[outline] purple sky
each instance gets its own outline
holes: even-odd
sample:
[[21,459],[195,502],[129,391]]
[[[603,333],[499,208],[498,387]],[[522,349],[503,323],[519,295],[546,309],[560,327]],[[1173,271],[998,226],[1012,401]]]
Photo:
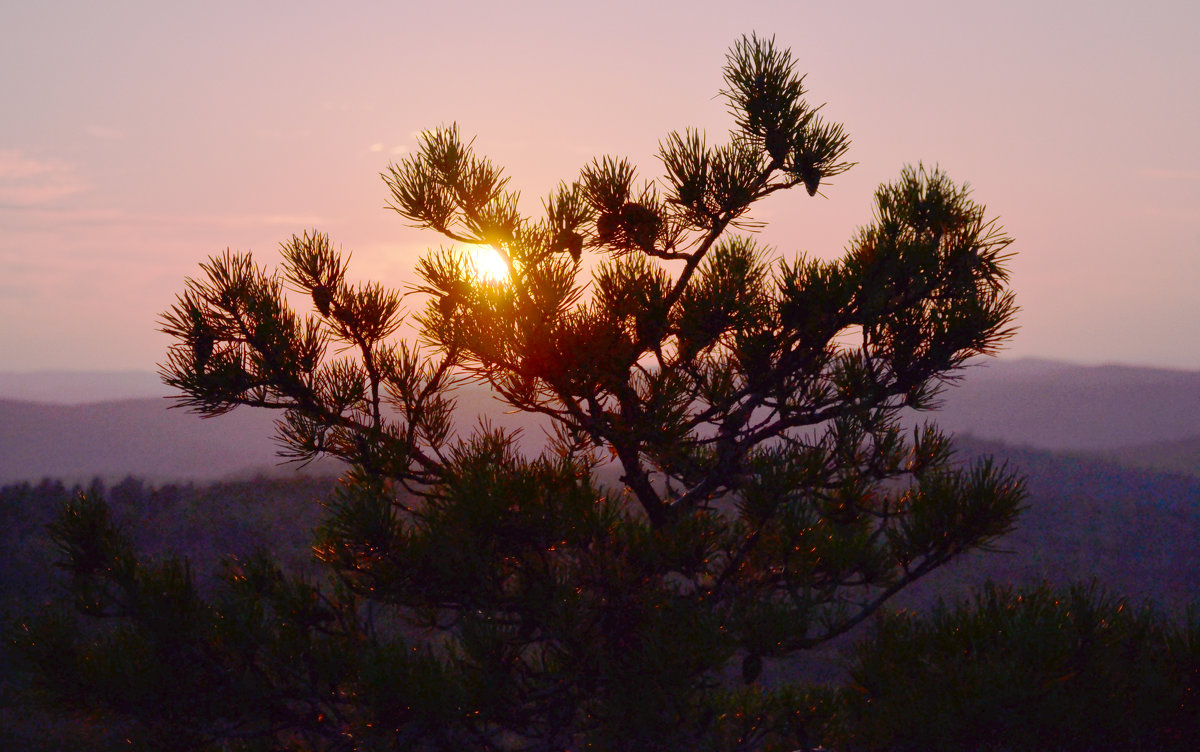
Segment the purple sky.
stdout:
[[718,92],[725,50],[741,34],[756,31],[793,50],[815,101],[849,129],[856,166],[810,200],[801,190],[770,199],[753,216],[770,224],[762,237],[781,252],[837,256],[857,226],[869,220],[871,192],[907,163],[936,164],[967,183],[1016,239],[1013,282],[1023,309],[1009,354],[1200,369],[1200,5],[1193,2],[741,2],[640,2],[382,3],[249,3],[77,2],[7,3],[0,22],[0,370],[153,369],[169,342],[155,322],[202,260],[226,247],[253,251],[261,262],[275,263],[279,241],[314,226],[354,253],[351,274],[403,287],[420,252],[443,241],[408,227],[389,210],[380,171],[414,145],[417,131],[453,121],[507,171],[531,214],[559,179],[572,179],[593,155],[624,154],[655,177],[657,143],[669,130],[700,126],[719,142],[730,125]]

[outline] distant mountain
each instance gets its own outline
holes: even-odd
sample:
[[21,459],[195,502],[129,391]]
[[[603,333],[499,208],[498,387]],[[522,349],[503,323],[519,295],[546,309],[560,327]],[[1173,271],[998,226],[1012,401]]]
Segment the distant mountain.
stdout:
[[[41,479],[42,475],[82,480],[97,474],[114,480],[131,473],[151,479],[214,479],[276,467],[273,420],[277,416],[267,411],[241,408],[218,418],[203,420],[182,410],[167,410],[170,401],[160,398],[169,391],[150,372],[74,373],[0,373],[0,482]],[[943,410],[925,415],[950,431],[1015,445],[1059,451],[1102,452],[1129,465],[1179,470],[1171,445],[1200,437],[1200,372],[1117,366],[1077,366],[1057,361],[1029,360],[991,360],[965,370],[960,381],[946,390]],[[510,413],[481,386],[467,386],[457,391],[459,427],[469,430],[481,416],[495,426],[523,432],[522,446],[533,452],[544,442],[542,423],[535,417]],[[1186,457],[1187,444],[1178,445]]]
[[45,477],[84,482],[96,475],[113,481],[130,474],[153,480],[197,479],[214,480],[236,472],[275,465],[273,416],[264,410],[236,410],[220,418],[205,420],[182,410],[169,410],[167,399],[153,398],[72,405],[61,405],[0,400],[0,482],[35,481]]
[[[86,482],[95,476],[113,482],[130,475],[158,482],[188,480],[207,481],[264,474],[287,475],[302,470],[307,474],[337,474],[337,465],[331,461],[321,461],[302,468],[279,458],[275,424],[280,412],[259,408],[238,408],[227,414],[207,419],[183,409],[171,409],[172,401],[162,397],[75,404],[54,404],[0,399],[0,484],[54,478],[70,482]],[[502,406],[481,389],[466,389],[460,396],[459,426],[469,430],[481,415],[498,427],[524,431],[523,445],[533,452],[542,444],[543,436],[536,423],[525,416],[504,414]]]
[[984,361],[963,371],[961,381],[945,391],[945,407],[931,416],[945,429],[1010,443],[1056,450],[1107,450],[1143,443],[1175,441],[1200,435],[1200,372],[1123,366],[1081,366],[1051,361],[1027,359]]

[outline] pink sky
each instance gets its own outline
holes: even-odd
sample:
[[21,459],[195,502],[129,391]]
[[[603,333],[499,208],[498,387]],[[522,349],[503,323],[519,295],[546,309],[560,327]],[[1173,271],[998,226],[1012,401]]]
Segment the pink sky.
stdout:
[[278,242],[309,227],[321,228],[354,254],[351,274],[403,287],[418,255],[441,239],[409,228],[391,211],[379,173],[414,144],[416,131],[456,120],[480,151],[506,166],[530,213],[559,179],[572,179],[593,155],[625,155],[654,177],[657,143],[669,130],[698,126],[720,141],[731,123],[717,94],[725,50],[739,35],[754,31],[792,49],[816,102],[849,129],[856,166],[811,200],[801,191],[770,199],[754,216],[770,224],[763,237],[781,252],[835,256],[869,214],[872,191],[908,163],[938,164],[974,191],[1016,239],[1013,283],[1023,310],[1008,355],[1200,368],[1200,6],[1192,2],[671,2],[578,3],[320,3],[8,3],[0,22],[0,371],[153,369],[169,343],[155,322],[207,255],[232,246],[274,264]]

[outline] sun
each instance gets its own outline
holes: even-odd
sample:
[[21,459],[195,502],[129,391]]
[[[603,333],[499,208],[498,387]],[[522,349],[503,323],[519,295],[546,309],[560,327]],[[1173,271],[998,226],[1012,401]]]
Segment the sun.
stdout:
[[509,278],[509,271],[503,260],[493,247],[485,245],[477,245],[468,247],[468,257],[473,274],[479,281],[491,283],[500,283],[507,282]]

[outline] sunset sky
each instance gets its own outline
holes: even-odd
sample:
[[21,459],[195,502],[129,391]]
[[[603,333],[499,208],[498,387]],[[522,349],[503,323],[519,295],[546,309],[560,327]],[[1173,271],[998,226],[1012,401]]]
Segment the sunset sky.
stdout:
[[1005,355],[1200,369],[1200,4],[1193,2],[740,2],[313,2],[9,2],[0,17],[0,370],[153,370],[169,343],[155,322],[202,260],[228,247],[274,265],[279,242],[304,229],[319,228],[353,254],[351,275],[403,287],[420,252],[443,242],[384,208],[388,195],[379,173],[413,147],[420,130],[455,121],[481,152],[505,166],[528,214],[560,179],[571,180],[594,155],[628,155],[648,178],[658,175],[657,144],[670,130],[698,127],[720,142],[731,124],[718,93],[726,49],[743,33],[756,32],[792,49],[815,102],[850,132],[855,168],[823,187],[824,199],[795,191],[773,197],[753,214],[770,225],[761,235],[782,254],[836,255],[870,214],[872,190],[911,163],[935,164],[965,182],[1016,239],[1012,269],[1022,328]]

